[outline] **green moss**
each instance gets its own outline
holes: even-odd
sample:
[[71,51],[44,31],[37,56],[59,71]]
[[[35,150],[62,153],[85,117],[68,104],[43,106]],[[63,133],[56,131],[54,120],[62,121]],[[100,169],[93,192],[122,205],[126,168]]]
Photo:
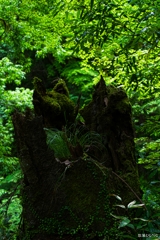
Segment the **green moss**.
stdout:
[[73,115],[74,118],[74,108],[75,106],[73,102],[64,94],[59,93],[54,90],[53,90],[49,92],[47,92],[47,98],[44,99],[44,104],[50,105],[52,106],[52,110],[56,113],[56,111],[59,110],[57,113],[58,115],[60,110],[60,112],[65,112],[65,111]]
[[36,77],[33,79],[34,90],[35,89],[40,95],[44,95],[46,92],[46,90],[42,82],[42,80]]
[[62,126],[73,123],[75,119],[75,106],[73,102],[69,99],[69,93],[66,85],[64,81],[60,80],[51,91],[46,91],[46,90],[41,80],[35,77],[34,82],[34,88],[35,88],[33,96],[33,101],[35,112],[38,115],[42,115],[44,119],[44,122],[47,127],[62,128]]
[[69,99],[69,91],[67,87],[65,82],[61,79],[62,80],[59,80],[57,84],[56,84],[53,89],[56,93],[57,92],[65,94]]

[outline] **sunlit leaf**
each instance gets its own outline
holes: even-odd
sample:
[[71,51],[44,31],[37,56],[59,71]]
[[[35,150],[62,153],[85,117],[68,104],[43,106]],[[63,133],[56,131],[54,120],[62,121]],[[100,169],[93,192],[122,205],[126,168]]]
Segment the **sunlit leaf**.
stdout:
[[125,209],[126,207],[124,205],[120,205],[116,204],[115,206],[117,206]]
[[144,204],[135,204],[128,207],[129,208],[140,208],[146,205]]
[[127,209],[128,208],[134,207],[132,206],[137,202],[135,200],[131,202],[127,205]]

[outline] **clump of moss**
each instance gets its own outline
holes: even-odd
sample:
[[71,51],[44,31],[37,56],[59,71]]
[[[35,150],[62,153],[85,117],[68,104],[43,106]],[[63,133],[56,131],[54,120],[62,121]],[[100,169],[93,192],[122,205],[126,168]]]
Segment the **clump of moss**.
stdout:
[[64,94],[69,98],[69,92],[65,82],[61,79],[60,79],[56,85],[55,85],[53,89],[54,91],[59,93]]
[[36,115],[41,116],[43,116],[45,127],[52,127],[60,129],[65,125],[69,124],[68,125],[73,123],[75,119],[75,106],[73,102],[69,99],[69,92],[67,87],[64,81],[63,80],[59,80],[58,82],[53,89],[54,90],[48,91],[46,90],[42,82],[43,81],[38,78],[34,78],[34,89],[33,100],[34,108]]

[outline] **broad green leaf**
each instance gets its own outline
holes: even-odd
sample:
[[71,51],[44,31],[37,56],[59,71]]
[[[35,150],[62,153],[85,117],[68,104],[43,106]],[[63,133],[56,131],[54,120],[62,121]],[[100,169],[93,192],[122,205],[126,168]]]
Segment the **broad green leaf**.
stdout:
[[135,226],[132,224],[130,222],[127,226],[127,227],[131,227],[129,228],[135,229]]
[[127,218],[124,218],[120,223],[118,227],[119,228],[121,228],[127,226],[130,222],[131,221]]

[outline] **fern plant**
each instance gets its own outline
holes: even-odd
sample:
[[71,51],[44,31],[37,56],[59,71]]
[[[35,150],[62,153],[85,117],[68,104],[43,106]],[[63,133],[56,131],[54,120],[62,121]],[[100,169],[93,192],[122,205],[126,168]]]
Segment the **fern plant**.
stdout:
[[45,128],[45,129],[47,136],[47,143],[49,147],[53,150],[54,150],[54,154],[56,158],[65,159],[70,158],[71,156],[71,152],[70,154],[69,148],[66,141],[65,140],[65,132],[57,130],[58,129],[53,129],[53,130]]
[[91,131],[84,132],[84,131],[83,127],[78,127],[75,125],[73,125],[69,128],[64,127],[62,131],[60,131],[56,129],[49,129],[45,128],[45,129],[47,136],[47,143],[49,147],[53,150],[56,158],[63,159],[71,159],[75,160],[83,156],[84,153],[88,152],[91,147],[97,148],[100,149],[104,147],[102,141],[101,137],[98,133]]

